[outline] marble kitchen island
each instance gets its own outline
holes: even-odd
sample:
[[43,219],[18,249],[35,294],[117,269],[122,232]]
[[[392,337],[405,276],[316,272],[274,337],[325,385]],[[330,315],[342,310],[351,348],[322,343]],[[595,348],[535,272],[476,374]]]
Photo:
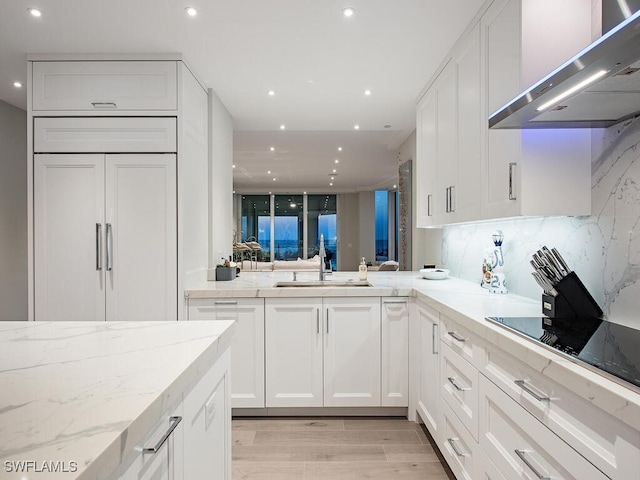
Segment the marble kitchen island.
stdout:
[[[135,465],[126,472],[119,466],[125,458],[151,471],[144,458],[132,460],[143,439],[154,446],[157,437],[148,435],[168,413],[184,409],[184,416],[188,415],[188,397],[205,390],[197,381],[220,367],[223,378],[227,382],[229,347],[234,328],[232,321],[222,322],[41,322],[0,322],[0,479],[129,479]],[[222,402],[218,412],[227,430],[220,435],[222,439],[230,439],[230,404],[219,393],[217,401]],[[182,445],[176,440],[172,444],[174,468],[182,470]],[[186,420],[175,435],[187,445],[191,424]],[[207,414],[207,427],[211,420]]]

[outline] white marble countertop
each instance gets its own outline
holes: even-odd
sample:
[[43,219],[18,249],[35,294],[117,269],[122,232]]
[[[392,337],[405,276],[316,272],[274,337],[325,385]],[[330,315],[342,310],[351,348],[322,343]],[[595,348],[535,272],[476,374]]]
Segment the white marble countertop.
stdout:
[[[244,272],[232,281],[220,282],[209,282],[195,286],[186,292],[187,298],[298,297],[335,296],[406,296],[415,297],[472,331],[481,338],[521,360],[560,384],[567,385],[578,395],[637,430],[640,430],[640,389],[630,384],[622,385],[592,371],[562,356],[487,321],[486,316],[542,316],[540,301],[511,294],[501,295],[493,294],[471,282],[454,278],[442,280],[425,280],[416,272],[368,272],[368,280],[373,287],[317,287],[273,288],[277,281],[292,281],[292,272]],[[358,272],[334,272],[329,278],[335,281],[358,280]],[[318,272],[298,272],[298,281],[317,280]]]
[[[228,345],[233,331],[232,321],[209,322],[0,322],[0,479],[34,479],[94,480],[106,478],[170,407],[180,401],[182,393],[198,379]],[[46,463],[58,462],[68,472],[56,473],[36,473],[36,469],[47,468]],[[8,472],[20,462],[34,462],[29,473]]]

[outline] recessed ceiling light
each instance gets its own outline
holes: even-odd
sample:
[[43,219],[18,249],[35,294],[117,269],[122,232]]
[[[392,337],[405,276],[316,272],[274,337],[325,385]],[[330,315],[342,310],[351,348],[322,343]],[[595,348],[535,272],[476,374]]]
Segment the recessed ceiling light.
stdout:
[[333,173],[336,173],[337,170],[335,169],[333,169]]
[[354,129],[357,130],[361,129],[360,128],[360,126],[356,124],[355,126],[354,124]]
[[275,176],[272,180],[275,181],[276,181],[276,180]]
[[330,177],[332,181],[335,180],[335,177],[332,176]]
[[392,188],[394,188],[394,189],[398,187],[394,184]]
[[370,96],[372,92],[370,92],[372,91],[368,89],[364,91],[364,95],[366,96]]
[[236,165],[234,164],[233,163],[232,168],[236,168]]
[[271,174],[271,171],[269,170],[266,172],[269,174]]
[[270,147],[270,151],[275,151],[275,147],[271,146],[273,147]]
[[305,191],[302,193],[305,195],[308,193]]
[[186,7],[185,10],[186,14],[191,17],[195,17],[198,13],[197,9],[193,7]]
[[14,87],[16,88],[20,88],[24,85],[21,82],[17,81],[16,80],[13,84]]
[[280,125],[280,130],[283,130],[287,127],[283,124]]
[[342,147],[338,147],[338,151],[342,151]]
[[35,8],[28,8],[28,12],[34,17],[40,17],[42,16],[42,12],[39,9]]
[[352,7],[347,7],[343,9],[342,12],[345,17],[352,17],[355,13],[355,9]]
[[270,96],[274,96],[275,95],[275,91],[273,90],[268,90],[267,94]]
[[339,160],[337,159],[335,159],[334,163],[337,164],[339,163]]
[[331,186],[333,186],[333,183],[328,184]]

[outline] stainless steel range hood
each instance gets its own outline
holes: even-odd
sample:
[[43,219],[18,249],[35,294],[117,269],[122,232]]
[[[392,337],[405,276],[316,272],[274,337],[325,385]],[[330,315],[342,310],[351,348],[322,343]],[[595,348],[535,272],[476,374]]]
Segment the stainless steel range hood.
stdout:
[[496,129],[553,128],[600,128],[610,126],[640,114],[640,11],[638,11],[503,107],[489,116],[489,128]]

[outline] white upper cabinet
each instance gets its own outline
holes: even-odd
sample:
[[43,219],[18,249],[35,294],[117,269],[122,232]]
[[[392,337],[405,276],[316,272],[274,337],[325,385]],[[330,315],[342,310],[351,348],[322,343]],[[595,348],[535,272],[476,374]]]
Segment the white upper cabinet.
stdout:
[[422,227],[526,215],[589,215],[591,206],[591,134],[590,129],[488,130],[488,116],[591,41],[591,0],[556,2],[549,0],[495,0],[475,25],[458,40],[442,70],[431,82],[417,106],[417,127],[416,196],[417,226]]
[[177,63],[168,61],[89,61],[73,62],[55,61],[53,62],[33,62],[32,107],[33,111],[89,111],[99,113],[114,111],[177,110]]
[[482,218],[486,219],[527,215],[589,215],[591,210],[591,133],[589,129],[494,130],[488,130],[487,117],[570,57],[591,41],[591,2],[586,0],[573,0],[566,2],[556,2],[552,0],[498,0],[492,4],[481,20],[486,88],[486,108],[483,125],[483,134],[486,139],[486,149],[482,172]]

